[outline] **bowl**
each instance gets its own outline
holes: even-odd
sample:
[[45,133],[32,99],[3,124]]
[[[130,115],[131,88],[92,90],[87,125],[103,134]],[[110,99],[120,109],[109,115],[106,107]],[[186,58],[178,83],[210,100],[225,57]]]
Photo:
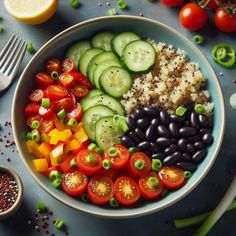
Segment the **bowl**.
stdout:
[[[163,24],[153,20],[140,17],[130,16],[113,16],[111,17],[101,17],[82,22],[71,27],[60,33],[50,40],[38,51],[25,68],[18,83],[14,97],[12,111],[13,131],[15,139],[21,158],[28,170],[42,188],[56,199],[73,208],[90,214],[104,217],[119,218],[124,218],[140,216],[161,210],[177,202],[193,190],[197,186],[207,173],[215,160],[220,149],[224,133],[225,119],[225,114],[224,103],[221,89],[215,73],[209,63],[199,49],[188,40],[176,31],[169,27]],[[200,67],[202,71],[208,79],[207,87],[212,96],[212,101],[216,104],[214,114],[214,122],[213,135],[215,140],[213,144],[209,149],[208,154],[193,175],[193,177],[180,189],[171,193],[161,200],[154,202],[147,202],[128,208],[113,209],[97,206],[90,204],[84,203],[68,196],[64,192],[54,189],[46,178],[35,170],[32,163],[32,158],[25,148],[25,136],[26,128],[23,111],[27,101],[27,96],[33,88],[33,75],[36,70],[40,70],[43,66],[47,58],[54,56],[62,56],[67,46],[77,40],[89,38],[96,33],[104,30],[110,30],[115,32],[124,31],[133,31],[149,38],[172,45],[177,48],[180,48],[186,51],[190,60],[199,63]]]
[[18,174],[12,168],[0,165],[0,172],[2,172],[9,173],[15,180],[18,187],[18,195],[16,200],[12,206],[7,210],[6,211],[0,212],[0,220],[2,220],[7,218],[14,214],[17,211],[21,204],[23,199],[23,185],[21,180]]

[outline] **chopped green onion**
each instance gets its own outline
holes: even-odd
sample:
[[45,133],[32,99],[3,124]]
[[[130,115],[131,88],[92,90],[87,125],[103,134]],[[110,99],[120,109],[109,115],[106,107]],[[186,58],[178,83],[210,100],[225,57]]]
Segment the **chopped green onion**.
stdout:
[[89,144],[87,148],[90,150],[95,150],[97,147],[98,146],[94,143],[90,143],[92,144]]
[[27,132],[26,136],[26,140],[32,140],[32,136],[31,132]]
[[115,126],[119,126],[121,120],[121,116],[119,115],[115,115],[113,118],[113,123]]
[[193,38],[193,42],[198,45],[202,44],[204,41],[204,40],[203,36],[199,35],[195,35]]
[[74,158],[72,158],[69,164],[70,167],[76,167],[77,165]]
[[71,7],[76,8],[78,8],[80,4],[81,3],[77,0],[70,0],[70,3]]
[[143,170],[145,166],[145,164],[143,160],[139,159],[140,160],[137,160],[134,164],[135,169],[139,170]]
[[194,107],[194,109],[197,113],[202,114],[206,113],[205,112],[205,108],[204,105],[200,104],[196,104]]
[[51,74],[51,78],[55,80],[58,79],[59,75],[57,71],[52,71]]
[[159,169],[162,167],[162,163],[160,159],[152,159],[152,170],[156,172],[160,170]]
[[41,123],[37,120],[34,120],[31,125],[31,128],[34,129],[38,129],[40,124]]
[[74,118],[72,118],[68,121],[67,126],[71,128],[76,126],[78,124],[76,119]]
[[47,208],[44,202],[40,201],[41,202],[38,202],[37,206],[37,210],[38,212],[43,213],[47,212]]
[[1,34],[4,30],[3,26],[2,25],[1,23],[0,26],[0,32]]
[[185,112],[186,113],[187,110],[188,109],[182,106],[181,106],[177,108],[175,112],[177,116],[181,116],[179,117],[184,116]]
[[64,226],[64,221],[61,219],[56,219],[55,223],[54,224],[57,229],[61,230]]
[[86,193],[82,193],[80,197],[83,202],[88,202],[89,200],[88,194]]
[[94,151],[100,154],[102,154],[103,153],[103,149],[100,147],[96,147]]
[[120,123],[119,124],[119,128],[125,133],[129,131],[129,128],[126,121],[125,117],[121,117]]
[[62,178],[56,178],[55,181],[54,179],[52,183],[51,183],[53,187],[57,189],[61,187],[62,180],[60,179]]
[[109,204],[110,206],[115,208],[119,206],[119,204],[117,200],[113,197],[109,200]]
[[42,141],[44,142],[48,142],[49,140],[48,136],[46,135],[48,134],[42,133],[41,136]]
[[42,97],[41,106],[45,108],[49,108],[51,105],[50,99],[48,98],[43,98]]
[[27,49],[28,53],[33,54],[36,52],[35,47],[34,49],[33,45],[31,41],[29,44],[28,42]]
[[124,1],[126,0],[120,0],[117,2],[117,6],[121,9],[126,9],[128,6],[126,2]]
[[156,188],[159,184],[159,182],[157,178],[155,177],[149,177],[148,180],[148,186],[151,188]]
[[52,170],[49,175],[49,178],[52,183],[55,179],[60,178],[61,178],[61,174],[56,170]]
[[117,12],[115,8],[112,8],[107,11],[107,15],[110,16],[117,15]]
[[112,165],[111,161],[107,159],[104,159],[102,162],[102,164],[103,168],[107,170],[110,169],[111,169]]
[[57,113],[58,118],[62,120],[64,120],[67,115],[66,111],[64,110],[66,109],[63,109]]
[[186,179],[190,179],[192,177],[192,173],[190,171],[186,171],[184,172],[185,176]]
[[40,140],[40,135],[38,131],[39,130],[34,130],[31,132],[32,140],[35,141],[37,144]]
[[115,147],[111,147],[107,150],[107,154],[112,157],[119,155],[118,154],[118,149]]
[[94,162],[95,158],[96,159],[95,155],[91,154],[89,154],[86,158],[86,162],[90,163]]
[[134,153],[139,151],[139,149],[135,147],[130,147],[129,150],[130,153]]

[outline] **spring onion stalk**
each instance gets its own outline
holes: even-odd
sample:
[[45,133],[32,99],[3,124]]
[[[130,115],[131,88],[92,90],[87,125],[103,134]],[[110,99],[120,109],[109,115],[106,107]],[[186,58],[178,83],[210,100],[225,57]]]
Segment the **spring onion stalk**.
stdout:
[[107,11],[107,15],[110,16],[117,15],[117,12],[115,8],[112,8]]
[[229,207],[230,203],[232,203],[236,195],[236,174],[231,184],[226,193],[221,201],[215,209],[204,222],[197,231],[194,235],[195,236],[203,236],[207,235],[207,234],[220,218],[227,209]]
[[31,41],[29,44],[28,42],[27,48],[27,52],[30,54],[34,54],[36,51]]

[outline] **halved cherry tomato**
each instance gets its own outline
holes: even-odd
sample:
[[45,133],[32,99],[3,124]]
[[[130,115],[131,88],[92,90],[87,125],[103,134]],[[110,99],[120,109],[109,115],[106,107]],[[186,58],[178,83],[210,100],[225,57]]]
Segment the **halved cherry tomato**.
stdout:
[[64,72],[66,73],[61,74],[58,79],[59,84],[60,84],[66,88],[68,89],[70,87],[74,84],[75,80],[73,76],[68,73]]
[[[98,173],[101,170],[102,166],[102,156],[100,155],[96,152],[91,150],[85,149],[83,150],[81,150],[77,155],[75,159],[76,162],[79,170],[83,172],[84,174],[89,175],[94,175]],[[93,159],[92,161],[88,161],[89,157],[92,157],[89,159]]]
[[52,120],[55,118],[55,114],[54,110],[52,106],[49,108],[45,108],[41,106],[40,107],[38,113],[41,117],[45,119]]
[[47,133],[53,129],[54,127],[54,122],[51,120],[42,120],[38,129],[39,132],[42,133]]
[[61,72],[61,61],[58,59],[56,58],[53,58],[49,59],[46,63],[46,71],[47,71],[50,76],[52,72],[55,71],[60,74]]
[[89,89],[92,89],[93,87],[86,76],[79,72],[70,72],[70,76],[71,74],[77,82],[85,86]]
[[97,205],[101,205],[106,204],[113,195],[113,184],[112,179],[107,176],[103,175],[99,175],[94,177],[89,181],[87,189],[89,198],[93,203]]
[[87,95],[89,92],[88,88],[84,85],[82,84],[78,84],[78,83],[76,84],[71,87],[70,91],[75,97],[80,98],[81,98]]
[[35,102],[36,103],[41,102],[41,101],[44,96],[44,94],[43,90],[39,89],[37,89],[32,92],[31,93],[29,96],[29,98],[31,102]]
[[121,176],[116,179],[114,186],[114,193],[117,200],[117,201],[123,205],[128,206],[133,204],[138,201],[138,200],[140,196],[140,192],[138,184],[131,178],[126,176]]
[[[142,197],[146,199],[153,199],[158,197],[161,193],[163,189],[163,186],[161,180],[159,178],[158,174],[151,172],[150,174],[143,176],[139,179],[139,186],[141,194]],[[157,186],[155,187],[151,187],[149,183],[148,184],[148,179],[151,177],[155,177],[159,182]]]
[[59,85],[52,85],[48,86],[46,90],[47,90],[48,96],[52,99],[60,99],[66,97],[68,93],[68,90],[65,88]]
[[54,84],[54,81],[47,73],[41,72],[40,73],[36,73],[34,77],[38,86],[42,86],[46,87],[51,85]]
[[185,1],[183,0],[161,0],[159,1],[166,5],[171,7],[175,7],[180,5]]
[[82,173],[79,171],[72,171],[74,172],[69,172],[62,175],[62,189],[69,195],[73,196],[77,196],[81,194],[85,191],[87,184],[88,180],[87,176]]
[[30,103],[26,105],[24,110],[26,115],[28,116],[38,114],[38,111],[40,106],[38,104],[34,103]]
[[65,72],[71,72],[75,70],[75,66],[73,61],[71,59],[67,58],[64,60],[63,59],[62,66],[62,70],[63,74]]
[[[130,158],[128,163],[128,167],[131,173],[135,176],[140,177],[149,173],[151,169],[151,163],[150,159],[145,153],[141,152],[137,152],[133,154],[132,154]],[[139,160],[143,162],[144,165],[143,168],[139,169],[135,168],[135,163]]]
[[[130,153],[129,152],[127,148],[121,145],[117,144],[112,147],[107,148],[104,153],[104,158],[110,160],[112,164],[112,169],[116,170],[119,169],[123,168],[127,163],[128,162]],[[109,156],[109,149],[111,148],[116,148],[118,153],[116,156]]]
[[80,104],[81,103],[77,103],[75,108],[71,112],[67,114],[67,117],[68,119],[73,118],[77,120],[79,120],[81,117],[83,113],[82,108]]
[[33,116],[29,116],[26,121],[26,123],[30,128],[31,126],[33,121],[37,120],[38,121],[41,123],[42,122],[42,118],[38,115],[31,115]]
[[185,180],[185,178],[184,171],[181,169],[175,166],[165,166],[161,168],[161,169],[158,173],[162,183],[165,188],[172,189],[176,189],[180,188],[183,184]]
[[67,113],[72,111],[75,107],[75,104],[72,98],[70,97],[65,97],[67,98],[63,98],[59,100],[54,103],[54,110],[57,112],[61,111],[62,109],[66,109],[65,110]]
[[107,170],[102,168],[101,173],[101,174],[109,177],[113,180],[111,181],[115,181],[120,175],[120,174],[117,170],[109,169]]

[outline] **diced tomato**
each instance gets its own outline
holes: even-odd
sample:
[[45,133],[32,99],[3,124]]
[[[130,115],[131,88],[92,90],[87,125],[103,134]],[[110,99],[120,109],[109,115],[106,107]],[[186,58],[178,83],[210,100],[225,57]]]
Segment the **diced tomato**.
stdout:
[[59,100],[54,103],[54,110],[57,112],[61,111],[62,109],[66,109],[65,110],[67,113],[72,111],[75,107],[75,104],[72,98],[70,97],[65,97],[67,98],[63,98]]
[[75,108],[69,113],[68,112],[67,117],[68,119],[73,118],[77,120],[79,120],[81,117],[83,113],[82,111],[82,107],[81,107],[80,103],[77,103]]
[[30,103],[26,105],[24,110],[26,115],[28,116],[38,114],[38,111],[40,106],[38,104],[34,103]]
[[46,87],[51,85],[54,84],[54,81],[47,73],[41,72],[37,73],[36,73],[34,77],[36,82],[38,86],[41,86]]
[[92,89],[93,87],[86,76],[79,72],[70,72],[70,76],[71,74],[77,82],[85,86],[89,89]]
[[53,58],[49,59],[46,63],[46,70],[49,75],[51,75],[52,72],[55,71],[60,74],[61,72],[61,61],[59,59],[55,58]]
[[47,133],[53,129],[54,127],[54,122],[51,120],[42,120],[38,129],[39,132],[42,133]]
[[71,72],[75,70],[75,66],[73,61],[71,59],[67,58],[64,60],[63,59],[62,66],[62,70],[63,74],[65,72]]
[[68,93],[68,90],[65,88],[59,85],[51,85],[47,87],[47,91],[49,98],[54,99],[60,99],[66,97]]
[[77,83],[71,87],[70,90],[70,91],[75,97],[80,98],[81,98],[87,95],[89,92],[88,88],[85,85]]
[[66,73],[61,74],[58,79],[59,84],[68,89],[70,87],[75,83],[75,80],[73,76],[68,73],[64,72]]
[[36,103],[42,102],[41,101],[44,96],[44,94],[43,90],[39,89],[37,89],[32,92],[31,93],[29,96],[30,101]]
[[59,168],[61,169],[63,173],[65,173],[71,170],[72,168],[70,165],[70,161],[74,158],[72,156],[68,156],[60,165],[59,163]]
[[42,118],[38,115],[31,115],[33,116],[29,116],[26,121],[26,123],[30,128],[31,126],[33,121],[37,120],[38,121],[41,123],[42,122]]
[[94,177],[89,181],[88,185],[87,190],[90,201],[97,205],[101,205],[106,204],[113,195],[113,184],[112,179],[107,176],[103,175],[99,175]]
[[55,114],[54,110],[52,106],[49,108],[47,108],[40,106],[38,113],[41,117],[45,119],[52,120],[55,118]]

